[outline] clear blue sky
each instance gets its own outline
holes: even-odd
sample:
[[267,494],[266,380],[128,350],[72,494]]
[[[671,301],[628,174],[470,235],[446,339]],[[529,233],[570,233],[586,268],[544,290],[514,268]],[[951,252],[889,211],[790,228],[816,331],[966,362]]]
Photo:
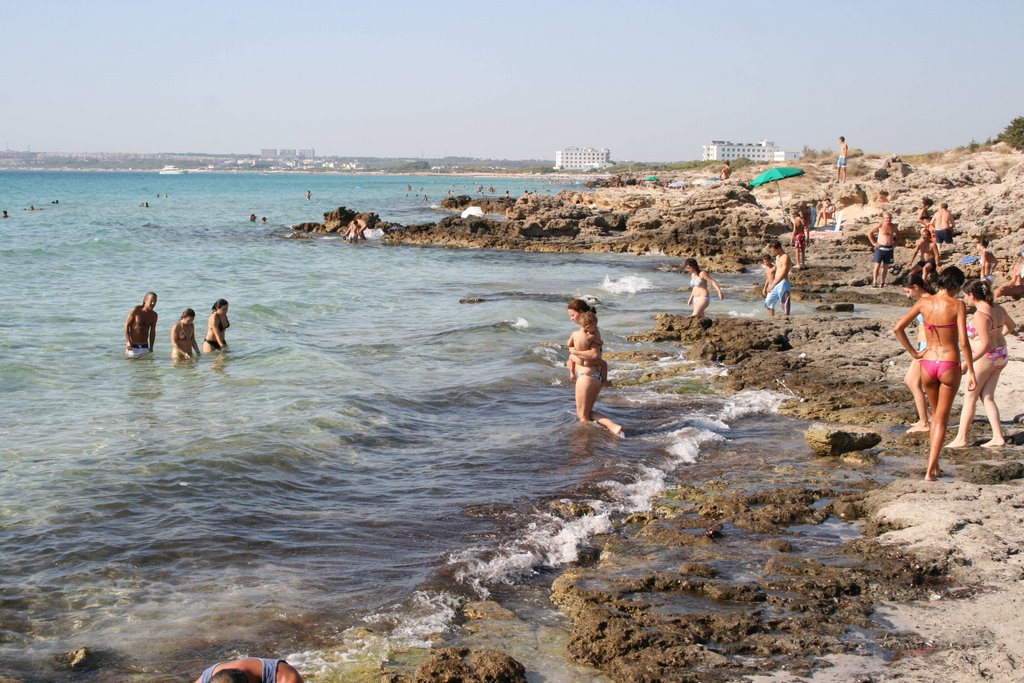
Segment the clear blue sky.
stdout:
[[852,146],[872,151],[920,152],[955,146],[996,135],[1024,110],[1023,3],[1013,0],[860,2],[631,0],[493,2],[276,2],[227,0],[142,2],[36,0],[4,3],[0,58],[4,66],[0,92],[0,146],[41,151],[256,152],[262,147],[315,148],[318,154],[365,156],[464,156],[548,159],[563,146],[606,146],[615,160],[674,160],[699,158],[702,145],[713,138],[752,142],[766,137],[789,149],[833,147],[841,133]]

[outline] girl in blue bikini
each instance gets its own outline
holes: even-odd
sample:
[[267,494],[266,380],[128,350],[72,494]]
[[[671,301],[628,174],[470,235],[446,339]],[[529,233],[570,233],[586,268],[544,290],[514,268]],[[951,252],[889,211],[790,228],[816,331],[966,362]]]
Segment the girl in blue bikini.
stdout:
[[[966,363],[969,391],[973,390],[977,383],[966,327],[966,307],[963,301],[955,298],[964,282],[964,273],[953,265],[941,271],[937,279],[938,292],[933,295],[920,298],[892,329],[896,338],[913,358],[920,360],[923,385],[932,411],[928,464],[925,476],[925,481],[933,481],[942,475],[938,461],[945,437],[950,410],[962,380],[961,357]],[[920,313],[928,347],[921,352],[909,342],[905,329]]]

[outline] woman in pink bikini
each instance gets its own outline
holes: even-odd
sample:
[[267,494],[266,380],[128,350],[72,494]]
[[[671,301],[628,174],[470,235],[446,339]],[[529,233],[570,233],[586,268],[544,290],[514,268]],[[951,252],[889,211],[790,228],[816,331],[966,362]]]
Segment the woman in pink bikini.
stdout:
[[[968,343],[966,324],[966,307],[964,302],[955,298],[964,282],[964,273],[953,265],[940,272],[936,283],[938,290],[936,294],[919,299],[892,329],[897,339],[912,357],[920,360],[923,385],[932,411],[929,456],[925,480],[933,481],[942,475],[937,463],[946,433],[950,409],[962,379],[961,352],[964,360],[968,379],[967,388],[971,392],[977,385],[971,349]],[[927,348],[920,352],[910,343],[905,330],[918,314],[922,315],[922,324],[925,329]]]
[[972,356],[977,374],[977,386],[965,393],[958,432],[947,448],[966,448],[970,425],[974,418],[977,401],[981,399],[992,430],[992,439],[980,445],[991,448],[1004,446],[1006,442],[1001,426],[999,410],[994,398],[995,388],[1002,370],[1006,365],[1008,356],[1005,336],[1013,332],[1015,324],[1002,307],[993,303],[993,295],[989,283],[983,280],[970,280],[963,288],[964,299],[967,305],[975,306],[976,310],[970,324],[966,326],[967,334],[971,341]]

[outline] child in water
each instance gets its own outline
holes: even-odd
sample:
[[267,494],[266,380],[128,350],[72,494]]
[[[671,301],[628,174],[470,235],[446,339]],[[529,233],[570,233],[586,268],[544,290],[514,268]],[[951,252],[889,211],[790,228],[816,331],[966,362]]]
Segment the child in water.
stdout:
[[[586,370],[593,370],[592,376],[602,382],[602,386],[610,386],[611,384],[608,380],[608,363],[601,358],[601,352],[603,344],[597,325],[597,317],[593,310],[579,313],[578,321],[581,327],[570,337],[568,344],[570,355],[567,365],[569,369],[571,381],[575,382],[577,378],[577,366],[582,367]],[[586,351],[592,349],[598,350],[598,357],[593,367],[586,366],[572,354],[577,350]]]
[[199,357],[200,351],[195,338],[194,327],[195,311],[190,308],[186,308],[179,319],[172,328],[170,338],[172,349],[172,360],[194,359]]

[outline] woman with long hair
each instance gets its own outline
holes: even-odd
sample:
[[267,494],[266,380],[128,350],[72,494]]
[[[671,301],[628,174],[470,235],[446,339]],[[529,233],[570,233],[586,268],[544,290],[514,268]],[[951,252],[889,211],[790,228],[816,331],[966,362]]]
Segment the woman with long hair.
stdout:
[[223,350],[227,349],[227,343],[224,333],[230,326],[230,322],[227,317],[229,305],[228,301],[224,299],[219,299],[212,305],[212,311],[208,319],[208,328],[204,343],[203,353],[209,353],[215,350]]
[[570,372],[576,375],[575,395],[577,415],[580,422],[596,422],[605,427],[615,435],[621,435],[623,428],[608,417],[593,410],[594,405],[605,378],[601,369],[601,358],[603,343],[597,325],[596,311],[586,302],[580,299],[573,299],[568,306],[568,316],[580,326],[567,343],[571,350],[569,362]]
[[[932,482],[942,475],[938,462],[945,437],[950,410],[965,368],[968,377],[967,390],[973,390],[977,383],[966,327],[966,308],[964,302],[956,298],[964,281],[964,273],[953,265],[940,272],[936,282],[938,290],[934,295],[919,298],[893,329],[896,338],[913,358],[920,360],[923,385],[932,411],[927,468],[924,479]],[[922,352],[912,346],[906,334],[906,328],[920,313],[928,347]],[[960,368],[962,359],[966,361],[964,369]]]
[[186,308],[182,313],[179,319],[172,327],[170,337],[172,352],[172,360],[185,360],[198,358],[200,351],[195,336],[194,326],[195,312],[192,308]]
[[693,307],[691,317],[705,317],[704,312],[709,304],[709,284],[714,287],[720,300],[724,299],[722,289],[707,270],[701,270],[697,260],[689,257],[684,263],[691,276],[690,284],[691,292],[687,303]]
[[980,445],[984,447],[1000,447],[1005,445],[1005,438],[1002,430],[999,410],[994,398],[995,389],[1002,370],[1006,365],[1008,356],[1005,336],[1013,332],[1016,325],[1003,308],[994,302],[991,286],[985,280],[970,280],[963,288],[964,301],[968,305],[977,308],[966,328],[970,342],[973,361],[977,375],[977,386],[967,391],[964,396],[959,426],[956,436],[946,447],[951,448],[961,448],[966,446],[971,423],[974,418],[977,401],[981,399],[992,430],[992,439]]
[[[930,429],[928,414],[927,398],[922,386],[922,378],[920,360],[914,357],[904,377],[904,383],[911,390],[918,416],[918,421],[910,426],[906,431],[907,433],[926,432]],[[907,297],[915,301],[930,295],[931,291],[920,273],[914,273],[903,288]],[[916,347],[919,352],[923,352],[927,347],[927,342],[922,314],[918,314],[915,319],[917,323],[917,340]]]

